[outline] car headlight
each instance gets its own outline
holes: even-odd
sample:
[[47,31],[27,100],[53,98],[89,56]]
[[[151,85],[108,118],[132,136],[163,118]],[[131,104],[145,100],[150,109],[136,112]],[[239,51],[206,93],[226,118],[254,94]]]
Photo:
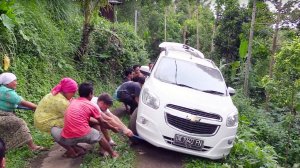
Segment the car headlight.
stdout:
[[157,109],[159,108],[159,101],[158,97],[149,91],[150,90],[146,88],[143,90],[142,97],[142,102],[152,108]]
[[236,113],[232,113],[227,116],[226,126],[228,127],[232,127],[237,125],[238,123],[238,114]]

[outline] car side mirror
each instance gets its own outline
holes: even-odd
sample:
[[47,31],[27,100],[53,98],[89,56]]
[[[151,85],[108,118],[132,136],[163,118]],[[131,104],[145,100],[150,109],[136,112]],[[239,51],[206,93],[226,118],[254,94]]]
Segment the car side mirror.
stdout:
[[233,87],[228,87],[227,90],[230,96],[236,95],[235,94],[235,89],[231,88]]

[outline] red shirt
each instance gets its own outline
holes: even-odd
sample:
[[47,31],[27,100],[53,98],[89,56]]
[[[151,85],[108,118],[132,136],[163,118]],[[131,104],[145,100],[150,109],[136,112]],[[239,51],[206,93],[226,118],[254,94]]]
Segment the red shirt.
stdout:
[[89,125],[89,121],[90,117],[93,117],[97,119],[100,118],[100,113],[98,109],[92,102],[85,98],[81,97],[76,99],[72,100],[65,113],[64,120],[64,127],[62,131],[61,136],[65,138],[76,138],[84,136],[88,134],[91,130],[90,126]]

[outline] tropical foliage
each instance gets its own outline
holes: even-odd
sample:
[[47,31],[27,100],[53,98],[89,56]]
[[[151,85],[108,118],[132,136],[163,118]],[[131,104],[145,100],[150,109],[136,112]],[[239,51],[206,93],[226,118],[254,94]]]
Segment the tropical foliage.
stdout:
[[[68,76],[74,78],[77,82],[92,81],[96,88],[96,94],[105,91],[111,93],[121,80],[123,70],[137,63],[142,64],[155,60],[159,51],[158,44],[164,41],[170,41],[184,43],[197,48],[219,65],[228,84],[236,88],[237,93],[234,97],[234,101],[239,111],[239,126],[238,135],[231,153],[223,160],[218,161],[204,160],[189,156],[185,157],[185,167],[299,167],[300,161],[300,103],[300,21],[299,2],[293,0],[286,4],[279,0],[273,0],[267,3],[262,0],[256,0],[256,13],[252,51],[252,55],[249,71],[249,97],[243,96],[244,69],[248,54],[249,34],[253,4],[251,0],[248,4],[240,5],[237,0],[217,0],[213,3],[209,1],[195,0],[166,1],[162,0],[124,1],[122,5],[108,7],[116,9],[115,16],[118,22],[112,23],[99,15],[99,9],[104,5],[108,5],[107,1],[95,0],[81,1],[67,0],[63,1],[57,0],[30,0],[26,1],[18,0],[1,0],[0,5],[0,46],[1,72],[9,71],[15,73],[18,78],[18,87],[17,92],[25,98],[36,103],[63,77]],[[117,149],[123,152],[127,152],[128,156],[114,162],[107,160],[96,160],[93,154],[87,155],[81,167],[95,167],[99,165],[111,167],[132,167],[132,163],[135,158],[134,152],[126,146],[122,145]],[[7,167],[28,167],[29,160],[36,156],[25,147],[8,152]],[[37,144],[52,146],[52,141],[50,136],[41,133],[33,127],[32,111],[20,111],[16,113],[27,121]],[[268,4],[274,4],[276,11],[271,11]],[[288,23],[294,23],[293,28]],[[122,144],[123,138],[118,141]]]

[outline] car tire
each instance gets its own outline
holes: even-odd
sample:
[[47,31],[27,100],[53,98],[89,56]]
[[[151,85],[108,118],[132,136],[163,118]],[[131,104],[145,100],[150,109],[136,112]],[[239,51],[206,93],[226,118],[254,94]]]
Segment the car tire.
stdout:
[[131,145],[136,145],[140,143],[140,139],[136,138],[137,136],[138,138],[138,134],[136,128],[137,113],[137,109],[135,109],[135,111],[131,114],[128,128],[132,131],[135,136],[134,136],[130,138],[129,138],[131,142]]
[[132,134],[139,135],[137,133],[136,126],[137,114],[137,110],[136,108],[132,114],[131,114],[128,128],[134,133]]

